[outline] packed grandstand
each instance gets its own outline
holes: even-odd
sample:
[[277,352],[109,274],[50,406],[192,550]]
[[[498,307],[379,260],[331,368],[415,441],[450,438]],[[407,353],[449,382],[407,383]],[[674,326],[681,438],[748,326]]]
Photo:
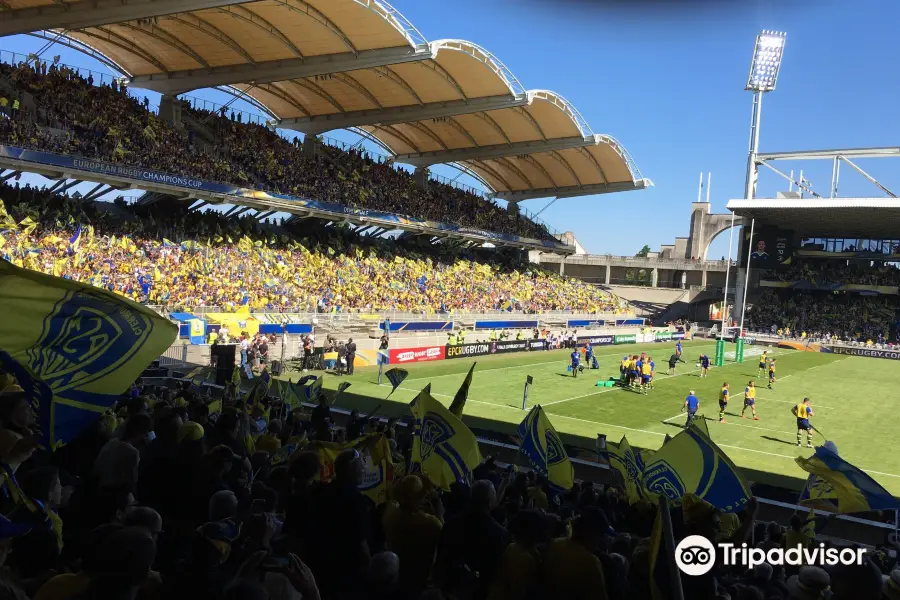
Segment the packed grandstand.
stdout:
[[[520,600],[534,598],[593,600],[669,600],[660,509],[650,499],[633,500],[626,480],[576,481],[563,491],[544,469],[518,469],[487,456],[467,476],[443,486],[416,465],[413,452],[423,435],[421,422],[337,413],[325,394],[287,410],[272,394],[265,361],[239,365],[225,386],[209,385],[185,374],[153,365],[128,382],[127,391],[93,412],[83,429],[52,451],[43,445],[42,419],[36,377],[51,376],[78,351],[64,348],[39,374],[0,365],[0,566],[0,598],[47,600],[281,600]],[[266,313],[374,313],[396,311],[430,316],[493,312],[540,315],[552,312],[634,316],[628,302],[591,284],[541,269],[520,252],[359,235],[346,227],[226,215],[169,201],[151,205],[88,201],[26,183],[17,174],[0,184],[0,257],[14,265],[174,312],[213,308],[229,313],[243,307]],[[0,76],[13,92],[0,92],[0,143],[540,239],[554,239],[543,225],[506,211],[484,197],[433,181],[424,191],[408,173],[356,151],[329,149],[330,157],[313,156],[268,128],[229,113],[188,110],[218,142],[211,145],[198,130],[173,128],[119,84],[103,85],[56,63],[0,64]],[[719,565],[700,577],[680,577],[684,600],[898,600],[900,593],[896,538],[872,548],[864,565],[832,568],[762,563],[750,570]],[[897,338],[897,297],[772,288],[753,298],[747,326],[789,337],[881,343]],[[690,493],[670,515],[674,541],[695,535],[763,550],[816,545],[816,522],[798,513],[780,523],[760,520],[760,503],[751,496],[741,511],[727,510]],[[763,276],[777,282],[809,281],[898,286],[900,271],[887,264],[859,269],[808,261]],[[390,491],[373,502],[369,481],[374,453],[381,452],[381,480]],[[88,351],[104,345],[108,331],[89,331]],[[80,315],[62,333],[82,333]],[[449,435],[433,420],[434,436]],[[83,397],[64,406],[84,409]],[[26,93],[35,102],[27,107],[18,99]],[[670,366],[681,360],[681,342]]]
[[239,116],[188,109],[202,126],[214,132],[217,144],[211,148],[187,122],[184,130],[173,129],[114,81],[109,85],[93,85],[93,77],[44,61],[39,64],[22,62],[16,65],[0,63],[0,78],[8,78],[17,96],[31,93],[35,103],[34,110],[12,109],[15,100],[5,102],[12,118],[0,120],[0,143],[158,170],[166,173],[231,184],[364,208],[540,239],[552,239],[545,227],[520,216],[511,214],[481,196],[433,180],[426,191],[416,186],[410,173],[375,160],[358,151],[333,149],[335,160],[308,156],[298,144],[292,143],[260,124],[241,122]]

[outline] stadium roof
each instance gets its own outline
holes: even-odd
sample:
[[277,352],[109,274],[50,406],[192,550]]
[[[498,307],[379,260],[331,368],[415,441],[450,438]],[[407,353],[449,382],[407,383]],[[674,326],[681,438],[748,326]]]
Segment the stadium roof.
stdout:
[[869,239],[895,239],[900,231],[900,199],[886,198],[779,199],[730,200],[726,207],[740,217],[757,220],[756,227],[765,224],[795,231],[795,236],[802,238],[846,238]]
[[653,183],[643,178],[625,149],[612,137],[595,134],[577,110],[559,94],[543,90],[528,91],[504,64],[486,49],[465,40],[427,41],[409,21],[387,3],[374,0],[81,0],[1,0],[0,35],[52,29],[62,43],[107,61],[131,78],[131,85],[173,95],[200,88],[230,86],[262,106],[284,127],[315,135],[329,130],[354,128],[376,139],[400,161],[419,166],[455,164],[477,177],[500,198],[514,200],[551,196],[563,197],[642,189]]

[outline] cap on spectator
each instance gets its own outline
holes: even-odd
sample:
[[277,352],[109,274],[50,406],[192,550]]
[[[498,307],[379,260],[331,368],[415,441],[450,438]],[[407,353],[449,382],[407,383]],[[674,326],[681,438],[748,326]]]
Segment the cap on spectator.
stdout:
[[895,569],[888,575],[882,575],[882,594],[885,600],[900,600],[900,569]]
[[830,588],[830,578],[827,572],[821,568],[817,567],[802,567],[797,575],[792,576],[785,582],[790,593],[791,600],[818,600],[826,598],[825,594]]
[[682,502],[683,519],[685,524],[695,524],[703,521],[715,513],[716,509],[713,505],[694,494],[690,493],[684,495]]
[[186,421],[179,429],[177,435],[177,440],[179,443],[197,441],[203,439],[205,432],[203,427],[199,424],[192,421]]

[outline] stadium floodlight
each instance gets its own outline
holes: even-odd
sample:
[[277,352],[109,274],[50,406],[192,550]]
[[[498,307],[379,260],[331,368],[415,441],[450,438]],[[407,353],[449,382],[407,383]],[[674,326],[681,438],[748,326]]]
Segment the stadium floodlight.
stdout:
[[759,92],[772,92],[775,88],[783,54],[786,37],[786,33],[763,30],[757,37],[749,74],[745,90]]
[[[786,38],[786,33],[767,30],[763,30],[757,36],[747,82],[745,90],[754,92],[749,148],[744,197],[749,200],[755,197],[758,178],[758,168],[757,158],[759,142],[762,98],[764,94],[774,90],[781,65]],[[746,269],[738,269],[737,285],[735,287],[736,297],[735,308],[740,305],[740,324],[739,335],[743,338],[743,328],[746,309],[746,298],[750,267],[750,257],[748,252],[747,265]],[[745,247],[749,248],[752,243],[755,223],[755,218],[751,223],[750,239]],[[727,310],[727,287],[723,301],[723,310]],[[742,273],[744,278],[742,290],[740,283]],[[729,248],[729,260],[731,255],[731,248]],[[743,290],[742,298],[738,295]]]

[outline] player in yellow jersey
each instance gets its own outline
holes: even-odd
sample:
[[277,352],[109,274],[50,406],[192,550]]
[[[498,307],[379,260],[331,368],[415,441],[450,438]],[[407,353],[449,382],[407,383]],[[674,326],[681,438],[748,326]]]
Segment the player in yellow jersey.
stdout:
[[813,448],[812,440],[813,438],[813,427],[809,421],[809,417],[815,416],[810,405],[810,400],[807,396],[801,403],[792,408],[792,412],[797,420],[797,446],[801,446],[802,431],[806,431],[807,437],[807,448]]
[[628,385],[632,387],[638,384],[638,367],[637,365],[638,355],[633,355],[628,362],[627,381]]
[[759,360],[757,378],[766,374],[768,367],[769,362],[769,358],[766,351],[764,351]]
[[755,406],[756,396],[756,390],[754,382],[751,379],[748,383],[744,393],[744,405],[741,414],[741,418],[745,418],[744,413],[748,407],[751,409],[753,420],[759,420],[757,414]]
[[769,380],[768,383],[768,389],[773,389],[772,386],[776,381],[776,359],[772,359],[770,363],[769,362],[768,375]]
[[719,423],[726,423],[725,416],[725,411],[727,407],[729,395],[729,384],[725,382],[722,387],[720,391],[719,402],[720,409],[719,414]]
[[652,383],[652,364],[648,356],[641,361],[641,386],[643,394],[647,394],[648,390],[651,389]]

